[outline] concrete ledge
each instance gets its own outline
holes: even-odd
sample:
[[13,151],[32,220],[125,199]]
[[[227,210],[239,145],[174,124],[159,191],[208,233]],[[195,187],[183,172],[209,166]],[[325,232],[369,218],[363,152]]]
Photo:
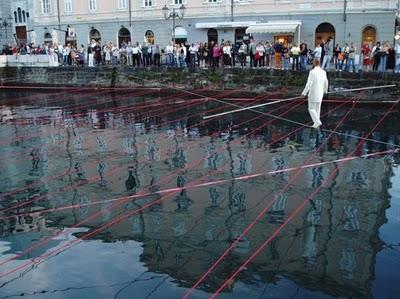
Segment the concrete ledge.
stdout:
[[59,65],[58,61],[56,56],[46,55],[0,55],[0,68],[5,67],[58,67]]
[[[272,91],[279,91],[283,97],[297,95],[301,92],[307,80],[308,72],[275,70],[271,69],[243,69],[237,68],[220,70],[202,69],[190,70],[192,69],[150,68],[146,69],[140,68],[136,69],[124,66],[113,67],[103,66],[94,68],[84,67],[59,67],[55,68],[43,67],[8,67],[0,68],[0,85],[8,86],[54,87],[141,88],[180,89],[214,91],[236,89],[239,97],[242,93],[257,94]],[[398,100],[400,96],[400,74],[363,72],[358,73],[338,72],[329,72],[330,90],[337,89],[348,89],[391,84],[397,84],[397,88],[369,91],[363,93],[363,100],[386,101]],[[42,63],[49,63],[48,56],[43,56],[37,60]],[[338,97],[354,96],[354,92],[348,95],[342,94]]]

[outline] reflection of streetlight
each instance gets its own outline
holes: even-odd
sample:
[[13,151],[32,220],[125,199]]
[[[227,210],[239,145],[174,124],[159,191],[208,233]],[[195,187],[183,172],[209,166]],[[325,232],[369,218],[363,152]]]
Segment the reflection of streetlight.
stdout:
[[186,7],[182,4],[178,9],[174,8],[172,8],[172,10],[165,5],[164,6],[162,9],[163,14],[165,19],[167,20],[172,18],[173,22],[173,42],[175,46],[175,20],[176,18],[181,19],[184,17],[184,12],[185,14]]
[[10,14],[6,19],[0,18],[0,29],[3,29],[4,27],[6,34],[6,38],[8,37],[7,32],[7,28],[11,28],[12,26],[12,18]]

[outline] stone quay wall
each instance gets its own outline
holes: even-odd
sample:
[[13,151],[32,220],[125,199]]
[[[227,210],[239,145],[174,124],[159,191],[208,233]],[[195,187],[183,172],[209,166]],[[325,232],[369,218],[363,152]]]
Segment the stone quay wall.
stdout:
[[[115,67],[102,66],[97,68],[81,67],[60,67],[56,68],[40,67],[8,67],[0,68],[0,86],[11,88],[15,86],[34,87],[82,87],[105,88],[159,88],[167,92],[181,89],[190,90],[201,90],[205,96],[209,90],[211,92],[234,89],[238,91],[234,95],[238,97],[260,94],[267,92],[281,92],[281,98],[299,95],[307,81],[308,72],[286,71],[267,69],[223,69],[218,70],[202,69],[172,69],[168,68],[136,69],[121,66]],[[331,90],[350,89],[393,84],[397,84],[396,88],[371,90],[362,92],[362,101],[387,102],[400,100],[400,74],[363,72],[356,73],[340,72],[327,72]],[[337,93],[332,97],[339,98],[356,96],[354,92],[350,93]]]

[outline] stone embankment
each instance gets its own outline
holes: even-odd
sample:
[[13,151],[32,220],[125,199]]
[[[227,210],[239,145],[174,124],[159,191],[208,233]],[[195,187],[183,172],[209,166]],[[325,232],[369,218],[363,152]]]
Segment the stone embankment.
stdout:
[[[263,69],[236,68],[220,70],[198,69],[194,70],[188,69],[171,69],[167,68],[153,69],[135,69],[121,66],[115,67],[107,67],[103,66],[98,68],[78,67],[60,67],[56,68],[40,67],[8,67],[0,68],[0,85],[4,87],[20,86],[45,87],[82,87],[105,88],[160,88],[166,92],[178,89],[195,90],[202,90],[202,95],[207,95],[207,91],[214,92],[220,90],[226,90],[233,89],[237,90],[236,97],[249,97],[253,95],[272,91],[281,93],[280,97],[284,98],[299,95],[306,82],[308,72],[286,71]],[[398,87],[387,89],[380,89],[361,92],[362,101],[377,102],[388,102],[400,100],[400,74],[386,73],[361,72],[357,73],[341,72],[329,72],[330,90],[350,89],[394,84]],[[330,98],[343,98],[356,96],[354,92],[350,93],[338,93],[330,96]]]

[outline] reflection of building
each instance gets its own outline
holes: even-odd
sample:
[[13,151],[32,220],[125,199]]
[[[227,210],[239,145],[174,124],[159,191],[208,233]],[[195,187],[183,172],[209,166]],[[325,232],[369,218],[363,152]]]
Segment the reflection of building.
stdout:
[[187,8],[183,19],[176,22],[175,35],[179,41],[187,40],[191,42],[202,41],[218,41],[227,40],[238,42],[248,37],[245,32],[251,33],[258,39],[266,39],[278,41],[292,41],[305,40],[310,44],[332,37],[337,43],[354,41],[357,46],[363,41],[373,42],[377,40],[393,40],[396,12],[396,0],[333,1],[291,0],[287,1],[265,0],[216,1],[212,0],[144,0],[132,1],[128,0],[108,1],[91,0],[81,1],[64,0],[59,2],[55,0],[34,1],[35,30],[38,34],[38,41],[43,43],[46,32],[50,29],[59,25],[65,31],[68,25],[76,29],[78,44],[86,44],[92,39],[121,44],[128,41],[153,41],[165,45],[172,39],[172,22],[164,19],[161,8],[166,4],[173,8],[178,8],[182,3]]
[[[24,179],[33,179],[38,172],[41,182],[35,191],[46,195],[35,207],[49,208],[76,205],[73,209],[54,212],[35,218],[23,218],[17,223],[10,221],[2,225],[4,236],[21,230],[25,233],[55,229],[44,226],[64,227],[73,225],[97,213],[84,227],[94,229],[115,217],[161,198],[161,194],[152,194],[140,199],[120,200],[117,208],[107,200],[141,192],[135,188],[152,186],[157,190],[187,185],[206,174],[206,180],[229,179],[233,176],[283,169],[303,162],[314,147],[309,128],[298,134],[299,150],[290,149],[284,142],[275,147],[257,146],[262,137],[266,142],[277,140],[276,129],[269,127],[257,135],[241,139],[234,133],[231,138],[203,136],[189,137],[185,125],[167,126],[159,130],[151,129],[147,121],[140,122],[140,110],[121,114],[88,109],[89,113],[73,117],[69,110],[20,109],[3,107],[2,140],[19,141],[13,148],[32,158],[28,161],[11,160],[10,146],[1,146],[0,153],[7,159],[0,160],[1,175],[11,180],[4,185],[5,190],[14,189],[21,177],[15,175],[22,171]],[[280,192],[293,177],[294,172],[225,183],[171,193],[160,203],[109,228],[93,237],[107,241],[134,239],[143,242],[142,262],[151,272],[166,273],[181,285],[191,286],[230,243],[234,241],[270,200],[276,198],[269,211],[216,270],[202,287],[208,290],[215,290],[231,270],[236,266],[278,227],[309,194],[338,166],[332,163],[304,170],[287,191]],[[375,255],[379,248],[378,229],[384,221],[384,211],[388,202],[387,190],[390,173],[382,158],[352,160],[340,168],[332,183],[325,187],[248,268],[240,277],[242,283],[254,283],[254,273],[264,282],[273,282],[278,275],[287,277],[303,287],[345,297],[367,297],[374,271]],[[315,157],[312,163],[336,159],[337,153],[332,150],[322,157]],[[68,170],[68,175],[55,179],[46,177]],[[26,121],[29,125],[21,126],[12,124],[13,118]],[[20,208],[18,212],[31,212],[32,207]],[[159,185],[159,180],[169,177],[174,172],[170,180]],[[345,146],[350,149],[355,145],[346,139]],[[279,131],[282,137],[286,128],[282,126]],[[11,197],[13,201],[19,200],[19,194]],[[164,120],[177,117],[169,114]],[[216,174],[208,171],[223,170]],[[37,115],[50,115],[41,119]],[[40,148],[39,152],[30,149]],[[58,193],[60,187],[66,188]],[[41,126],[47,121],[48,126]]]

